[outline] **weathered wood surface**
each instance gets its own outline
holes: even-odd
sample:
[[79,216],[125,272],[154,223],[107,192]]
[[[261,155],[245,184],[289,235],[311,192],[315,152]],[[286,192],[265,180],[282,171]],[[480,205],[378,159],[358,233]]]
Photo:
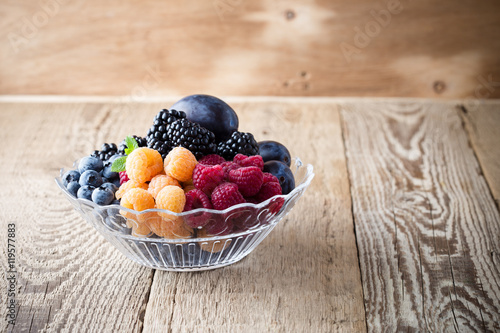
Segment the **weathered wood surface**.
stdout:
[[0,331],[28,332],[83,331],[113,332],[200,331],[324,331],[380,332],[397,331],[433,332],[500,331],[500,302],[498,256],[500,245],[500,217],[493,200],[495,168],[480,155],[497,156],[498,146],[486,128],[496,129],[495,106],[483,112],[481,106],[464,114],[465,130],[462,123],[460,103],[436,103],[417,101],[347,101],[343,99],[227,98],[240,115],[241,130],[254,132],[258,140],[275,139],[288,145],[294,154],[314,164],[316,176],[310,188],[294,209],[253,253],[237,264],[213,271],[190,274],[162,272],[142,268],[122,256],[79,217],[52,182],[59,168],[100,146],[102,142],[119,141],[128,134],[145,132],[156,112],[175,101],[135,104],[106,101],[43,103],[32,100],[28,103],[10,103],[0,97],[0,157],[0,229],[0,300],[6,304],[6,257],[7,223],[16,223],[18,286],[18,320],[14,330],[2,321]]
[[290,147],[292,154],[298,156],[304,161],[314,164],[316,177],[307,192],[294,209],[250,255],[238,264],[214,271],[195,274],[188,277],[164,272],[156,272],[145,319],[145,332],[178,331],[217,332],[222,330],[244,332],[362,332],[366,330],[361,286],[352,221],[348,181],[338,112],[336,106],[331,104],[277,103],[261,103],[233,104],[240,115],[240,123],[243,130],[252,132],[258,140],[273,139],[281,142]]
[[0,36],[3,44],[0,50],[0,94],[52,94],[133,95],[136,102],[146,96],[186,95],[200,92],[218,95],[394,96],[465,98],[500,97],[500,89],[491,88],[500,81],[500,4],[496,0],[438,1],[424,0],[378,1],[360,0],[348,3],[342,0],[292,1],[256,0],[252,1],[236,0],[187,1],[163,0],[134,1],[62,0],[30,1],[2,0],[0,4]]
[[[342,106],[344,133],[360,265],[364,291],[367,325],[371,332],[498,332],[500,328],[500,269],[498,265],[498,255],[500,248],[500,216],[461,123],[459,108],[448,105],[424,103],[378,103],[346,104]],[[488,147],[498,151],[498,145]]]
[[476,101],[480,104],[474,103],[464,103],[462,109],[462,115],[474,149],[481,166],[483,172],[498,206],[500,206],[500,149],[496,148],[500,145],[500,106],[498,103],[492,104],[486,104]]

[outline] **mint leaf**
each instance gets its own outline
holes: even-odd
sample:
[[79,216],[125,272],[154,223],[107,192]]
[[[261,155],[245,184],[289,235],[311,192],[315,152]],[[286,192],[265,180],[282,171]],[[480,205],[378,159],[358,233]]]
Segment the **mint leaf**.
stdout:
[[[125,142],[127,146],[127,150],[125,151],[128,156],[133,150],[134,150],[138,148],[138,144],[136,140],[131,136],[127,136],[125,139]],[[128,149],[128,153],[127,151]]]
[[113,163],[111,167],[111,171],[114,172],[120,172],[125,171],[126,161],[127,156],[122,156],[113,161]]
[[125,143],[127,147],[125,150],[125,153],[127,156],[123,156],[116,159],[113,163],[111,167],[111,171],[114,172],[120,172],[125,171],[126,167],[126,158],[131,152],[139,147],[137,141],[131,136],[127,136],[125,139]]

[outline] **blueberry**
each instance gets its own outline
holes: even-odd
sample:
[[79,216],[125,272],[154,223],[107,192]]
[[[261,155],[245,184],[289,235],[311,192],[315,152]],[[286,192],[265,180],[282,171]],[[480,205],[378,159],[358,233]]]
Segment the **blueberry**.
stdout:
[[77,197],[77,192],[81,186],[77,181],[72,181],[67,185],[67,189],[70,193],[71,194],[75,197]]
[[111,165],[106,165],[108,166],[105,166],[102,172],[102,175],[108,179],[110,180],[114,179],[119,178],[119,174],[116,172],[111,171]]
[[114,194],[118,189],[118,187],[114,184],[110,182],[105,182],[99,187],[104,188],[105,188],[112,191]]
[[77,183],[80,177],[80,173],[76,170],[69,170],[62,176],[63,184],[66,188],[70,182],[77,181]]
[[102,163],[104,167],[108,166],[111,166],[115,160],[119,158],[125,156],[119,153],[115,153],[115,154],[109,157],[109,159]]
[[79,163],[78,169],[81,175],[82,174],[88,170],[95,170],[93,171],[100,172],[103,168],[103,162],[98,158],[91,156],[87,156],[83,158],[82,158]]
[[119,188],[121,184],[120,183],[120,179],[118,178],[112,181],[112,182],[115,186]]
[[291,170],[287,165],[282,162],[273,160],[268,162],[264,163],[264,172],[268,172],[272,174],[277,177],[279,181],[282,188],[282,193],[287,194],[291,192],[295,187],[295,182],[293,174]]
[[80,185],[84,186],[85,185],[89,185],[94,187],[98,187],[103,183],[101,175],[96,171],[92,170],[87,170],[81,174],[79,181]]
[[217,142],[228,140],[233,132],[235,132],[238,128],[239,122],[236,112],[227,104],[218,98],[207,95],[192,95],[183,98],[174,104],[171,108],[176,110],[185,112],[188,120],[197,123],[215,134],[215,138]]
[[95,189],[92,194],[92,201],[97,204],[100,205],[108,205],[112,203],[114,199],[114,194],[111,190],[102,186]]
[[112,182],[115,186],[119,188],[121,184],[120,183],[120,178],[116,179],[115,178]]
[[116,155],[111,156],[107,162],[110,165],[117,159],[124,156],[125,155],[118,154],[114,154]]
[[80,187],[77,192],[77,197],[83,199],[92,200],[92,194],[95,188],[95,187],[87,185],[84,185]]
[[270,141],[262,141],[258,143],[259,147],[259,156],[260,154],[265,162],[269,161],[274,160],[280,161],[284,163],[290,168],[291,162],[291,156],[287,148],[282,144],[278,142],[268,140]]

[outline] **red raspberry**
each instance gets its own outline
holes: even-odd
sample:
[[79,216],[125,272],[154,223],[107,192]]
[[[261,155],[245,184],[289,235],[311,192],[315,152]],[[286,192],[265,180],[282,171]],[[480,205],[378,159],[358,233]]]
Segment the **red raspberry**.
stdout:
[[201,158],[198,162],[202,164],[209,165],[216,165],[221,164],[225,162],[225,160],[222,156],[215,154],[210,154],[212,155],[207,155]]
[[198,163],[194,169],[193,174],[193,183],[196,188],[202,191],[207,195],[210,196],[212,192],[224,179],[224,173],[223,169],[221,165],[217,165],[213,166]]
[[278,197],[274,199],[271,199],[270,204],[267,206],[271,214],[275,214],[279,212],[281,209],[284,203],[284,198],[280,197]]
[[129,181],[128,175],[127,175],[126,171],[121,171],[123,172],[119,172],[120,181],[120,185],[121,185],[126,182]]
[[262,156],[258,155],[248,156],[246,156],[242,154],[238,154],[233,158],[233,162],[234,162],[243,167],[247,167],[252,166],[258,167],[262,171],[264,167],[264,162]]
[[[186,202],[184,207],[184,211],[188,211],[200,208],[212,209],[213,207],[208,197],[205,193],[198,189],[194,189],[186,193]],[[185,223],[189,226],[193,228],[197,228],[205,225],[209,220],[212,214],[208,212],[193,213],[185,216]]]
[[212,194],[211,199],[213,206],[216,210],[223,210],[229,207],[246,202],[242,195],[238,190],[238,186],[235,184],[226,182],[219,185],[213,190]]
[[242,154],[238,154],[234,156],[233,161],[234,162],[239,164],[239,162],[247,158],[248,156]]
[[[209,223],[207,223],[204,227],[205,230],[208,235],[213,235],[211,236],[220,235],[224,235],[228,234],[233,231],[234,224],[233,220],[224,216],[213,214],[215,218],[210,219]],[[204,234],[199,234],[200,236]]]
[[195,189],[186,193],[186,202],[184,207],[184,211],[189,211],[194,209],[201,208],[212,209],[213,207],[207,195],[200,190],[196,189]]
[[233,183],[237,185],[239,190],[244,196],[249,197],[256,195],[259,191],[262,185],[263,181],[263,173],[258,167],[252,166],[250,167],[243,167],[229,172],[229,180]]
[[279,183],[279,179],[271,173],[265,172],[262,174],[264,175],[263,179],[263,183],[274,182]]
[[233,170],[240,168],[240,166],[236,163],[229,161],[225,162],[220,165],[223,167],[224,173],[224,179],[225,181],[229,181],[229,173],[232,169]]
[[276,195],[280,195],[282,194],[282,190],[280,185],[279,182],[267,182],[262,185],[259,191],[255,196],[258,202],[262,202]]

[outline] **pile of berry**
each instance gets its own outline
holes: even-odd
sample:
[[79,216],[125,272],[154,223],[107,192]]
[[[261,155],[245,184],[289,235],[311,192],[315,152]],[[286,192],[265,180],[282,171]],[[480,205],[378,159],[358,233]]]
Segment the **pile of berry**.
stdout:
[[65,173],[62,178],[63,184],[74,197],[90,200],[100,205],[118,204],[119,203],[115,198],[115,193],[120,185],[119,177],[118,173],[111,171],[111,163],[119,156],[115,155],[104,162],[98,157],[92,156],[88,156],[81,159],[76,170],[71,170]]
[[[77,170],[70,170],[63,175],[63,184],[72,195],[78,198],[90,200],[99,205],[117,204],[134,211],[142,211],[157,208],[179,213],[200,208],[223,210],[241,203],[260,203],[280,194],[287,194],[294,189],[294,179],[290,167],[290,155],[286,147],[276,141],[264,141],[257,143],[252,134],[238,131],[238,119],[236,113],[226,103],[214,97],[205,95],[193,95],[180,100],[170,110],[164,109],[157,114],[151,127],[145,137],[130,136],[118,145],[105,143],[100,151],[96,151],[80,160]],[[135,214],[121,209],[120,213],[127,219],[127,225],[135,236],[147,236],[153,233],[160,237],[171,238],[188,238],[197,230],[201,235],[214,235],[233,231],[233,225],[221,225],[221,221],[215,221],[207,211],[189,215],[184,218],[161,212],[157,213]]]

